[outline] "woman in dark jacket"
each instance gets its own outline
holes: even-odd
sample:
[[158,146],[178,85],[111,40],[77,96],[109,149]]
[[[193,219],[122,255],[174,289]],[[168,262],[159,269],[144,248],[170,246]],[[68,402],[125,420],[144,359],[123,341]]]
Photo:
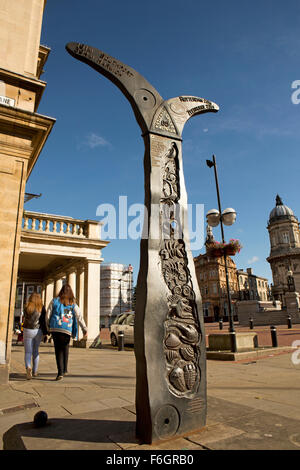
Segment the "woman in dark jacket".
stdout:
[[47,335],[46,320],[46,311],[40,295],[34,292],[30,297],[24,309],[24,318],[23,331],[25,355],[25,363],[27,378],[28,380],[37,376],[37,372],[39,363],[39,348],[42,337]]

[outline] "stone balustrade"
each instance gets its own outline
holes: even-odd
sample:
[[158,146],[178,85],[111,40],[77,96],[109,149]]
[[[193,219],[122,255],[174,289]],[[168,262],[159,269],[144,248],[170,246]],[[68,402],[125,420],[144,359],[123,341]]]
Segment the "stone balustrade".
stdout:
[[70,217],[57,215],[47,214],[30,211],[24,211],[22,223],[22,231],[31,232],[70,237],[93,239],[101,239],[100,226],[98,221],[74,219]]

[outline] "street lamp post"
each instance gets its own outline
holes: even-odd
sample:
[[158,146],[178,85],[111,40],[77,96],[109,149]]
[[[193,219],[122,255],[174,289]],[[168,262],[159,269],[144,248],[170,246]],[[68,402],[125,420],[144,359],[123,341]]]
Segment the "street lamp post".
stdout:
[[[213,226],[217,226],[220,222],[222,239],[223,244],[225,244],[223,221],[227,225],[234,223],[236,214],[234,210],[230,209],[226,209],[222,214],[221,206],[219,186],[218,180],[217,167],[215,157],[213,154],[212,160],[206,160],[207,166],[210,167],[214,167],[214,170],[216,186],[218,203],[219,214],[216,215],[217,211],[211,211],[207,214],[208,218],[208,223],[210,226],[209,220],[210,212],[214,217]],[[225,248],[224,247],[223,252],[225,269],[227,293],[229,316],[229,331],[231,335],[231,341],[232,351],[235,352],[237,351],[236,340],[236,336],[234,324],[231,297],[229,281],[227,261]]]
[[120,315],[122,312],[121,313],[122,308],[121,303],[122,305],[122,287],[121,282],[122,284],[122,278],[119,279],[120,285],[120,298],[119,311]]

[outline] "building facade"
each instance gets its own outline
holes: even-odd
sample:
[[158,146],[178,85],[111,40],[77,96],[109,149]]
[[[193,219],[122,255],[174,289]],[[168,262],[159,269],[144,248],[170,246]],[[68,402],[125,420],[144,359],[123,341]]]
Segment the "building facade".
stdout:
[[[219,319],[228,320],[228,300],[226,278],[224,257],[220,256],[216,257],[211,254],[209,245],[215,241],[213,235],[212,230],[208,225],[207,230],[207,236],[205,241],[206,253],[194,258],[197,279],[201,293],[204,319],[205,322],[209,322],[218,321]],[[247,268],[247,270],[237,269],[235,263],[230,256],[226,256],[229,285],[231,297],[234,320],[238,320],[237,314],[236,303],[242,300],[258,300],[267,301],[269,298],[269,292],[268,279],[257,276],[253,273],[252,268]]]
[[[206,253],[200,255],[194,259],[196,274],[201,294],[204,319],[205,322],[209,322],[218,321],[219,319],[228,320],[229,311],[228,304],[226,278],[224,256],[216,257],[212,256],[209,251],[209,245],[214,240],[212,231],[208,226],[206,241],[205,240]],[[228,273],[228,278],[232,301],[233,314],[235,317],[235,303],[239,298],[239,294],[236,264],[229,255],[226,258]]]
[[280,300],[283,306],[286,306],[286,293],[293,291],[300,292],[300,240],[299,221],[290,208],[284,204],[281,198],[277,194],[276,201],[276,205],[270,213],[267,229],[268,229],[270,241],[270,253],[267,260],[270,264],[273,279],[272,294],[275,300]]
[[269,295],[269,290],[268,279],[258,276],[254,274],[252,268],[247,268],[246,273],[244,270],[240,269],[237,270],[238,283],[239,287],[239,300],[253,300],[266,301],[270,300]]
[[133,267],[129,264],[128,266],[116,263],[106,263],[101,265],[100,276],[100,285],[101,325],[108,327],[114,320],[116,316],[126,311],[132,310],[133,294]]
[[46,83],[40,78],[49,53],[49,48],[40,45],[41,29],[45,0],[11,0],[0,3],[0,37],[1,41],[0,58],[0,383],[7,383],[8,379],[14,316],[15,296],[18,268],[22,220],[26,182],[54,125],[55,119],[38,114],[37,111]]
[[34,292],[39,292],[46,308],[54,296],[57,296],[64,283],[70,284],[83,315],[88,329],[88,337],[85,346],[92,344],[100,330],[100,265],[103,260],[102,255],[102,249],[106,247],[109,242],[101,239],[101,225],[98,221],[74,219],[70,217],[29,211],[25,211],[23,215],[20,246],[15,315],[15,322],[17,322],[29,295]]

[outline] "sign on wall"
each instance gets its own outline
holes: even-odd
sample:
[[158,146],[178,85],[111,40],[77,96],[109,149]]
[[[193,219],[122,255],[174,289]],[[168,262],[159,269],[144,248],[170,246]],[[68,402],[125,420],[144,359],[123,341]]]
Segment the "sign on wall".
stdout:
[[0,104],[10,106],[15,106],[15,101],[14,99],[3,96],[0,95]]

